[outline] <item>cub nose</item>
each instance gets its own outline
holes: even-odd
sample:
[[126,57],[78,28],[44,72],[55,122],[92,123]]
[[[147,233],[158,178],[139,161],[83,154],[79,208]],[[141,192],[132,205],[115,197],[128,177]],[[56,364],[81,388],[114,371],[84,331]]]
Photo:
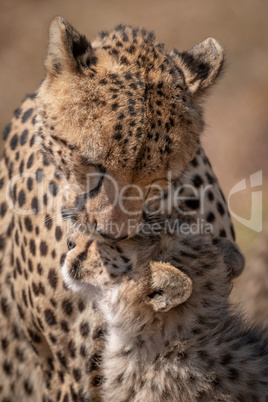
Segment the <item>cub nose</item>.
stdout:
[[67,239],[67,246],[69,251],[73,249],[76,245],[75,240],[74,242],[71,236]]

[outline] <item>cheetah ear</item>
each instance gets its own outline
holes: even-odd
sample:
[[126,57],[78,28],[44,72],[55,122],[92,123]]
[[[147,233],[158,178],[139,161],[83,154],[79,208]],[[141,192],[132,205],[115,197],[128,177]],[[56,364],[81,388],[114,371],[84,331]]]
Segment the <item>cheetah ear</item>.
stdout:
[[165,312],[183,303],[191,296],[192,290],[192,282],[190,278],[178,269],[167,263],[151,262],[150,266],[152,274],[152,292],[146,296],[145,302],[152,306],[153,310],[159,312]]
[[208,38],[188,51],[185,51],[181,53],[177,53],[179,66],[184,71],[186,83],[192,93],[199,93],[211,86],[219,76],[223,68],[224,60],[224,51],[220,44],[213,38]]
[[238,246],[233,242],[225,238],[214,238],[213,240],[213,244],[217,245],[223,257],[224,262],[228,271],[228,272],[230,279],[232,279],[239,276],[242,272],[244,268],[245,264],[245,259]]
[[62,17],[56,16],[51,22],[49,29],[49,35],[48,52],[45,64],[46,69],[51,75],[57,76],[66,71],[72,72],[81,70],[88,67],[93,64],[95,65],[97,60],[94,54],[94,52],[90,44],[84,35],[79,34],[71,25],[64,21]]

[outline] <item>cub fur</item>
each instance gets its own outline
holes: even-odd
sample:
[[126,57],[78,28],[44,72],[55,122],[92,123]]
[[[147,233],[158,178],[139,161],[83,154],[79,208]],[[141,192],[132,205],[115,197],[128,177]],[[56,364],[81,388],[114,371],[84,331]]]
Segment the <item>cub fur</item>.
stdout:
[[[163,236],[153,242],[149,239],[141,239],[126,241],[108,251],[105,247],[99,248],[98,243],[85,244],[85,239],[77,239],[77,246],[67,254],[63,272],[66,284],[75,292],[79,292],[90,298],[94,297],[107,322],[106,346],[103,355],[102,365],[105,380],[102,389],[104,401],[219,401],[246,401],[253,400],[268,401],[268,343],[257,328],[249,328],[240,315],[230,309],[229,302],[229,294],[231,290],[231,271],[238,265],[243,265],[244,260],[237,246],[226,239],[213,239],[207,236],[180,237],[176,239]],[[103,263],[99,263],[101,254]]]

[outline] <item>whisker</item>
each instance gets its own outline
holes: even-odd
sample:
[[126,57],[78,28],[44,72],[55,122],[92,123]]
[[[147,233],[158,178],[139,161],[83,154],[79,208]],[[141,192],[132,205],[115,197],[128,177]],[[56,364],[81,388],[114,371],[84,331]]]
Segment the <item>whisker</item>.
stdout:
[[73,230],[78,223],[79,222],[76,222],[71,225],[72,226],[67,227],[66,234],[67,236],[68,232],[72,232],[70,231],[74,232],[74,230]]

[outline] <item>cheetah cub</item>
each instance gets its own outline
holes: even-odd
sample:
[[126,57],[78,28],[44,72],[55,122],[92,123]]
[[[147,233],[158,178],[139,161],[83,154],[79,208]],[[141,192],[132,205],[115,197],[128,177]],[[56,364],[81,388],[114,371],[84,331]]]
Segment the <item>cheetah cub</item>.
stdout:
[[67,255],[63,270],[64,279],[68,287],[96,300],[96,304],[103,313],[107,321],[106,347],[103,353],[102,367],[105,379],[102,388],[103,401],[130,401],[142,402],[185,401],[268,401],[268,343],[258,328],[250,328],[237,313],[231,310],[229,304],[232,270],[245,263],[236,245],[226,239],[213,239],[207,236],[197,236],[173,238],[168,236],[154,239],[132,239],[113,245],[99,244],[82,237],[77,240],[78,235],[73,235],[73,248]]

